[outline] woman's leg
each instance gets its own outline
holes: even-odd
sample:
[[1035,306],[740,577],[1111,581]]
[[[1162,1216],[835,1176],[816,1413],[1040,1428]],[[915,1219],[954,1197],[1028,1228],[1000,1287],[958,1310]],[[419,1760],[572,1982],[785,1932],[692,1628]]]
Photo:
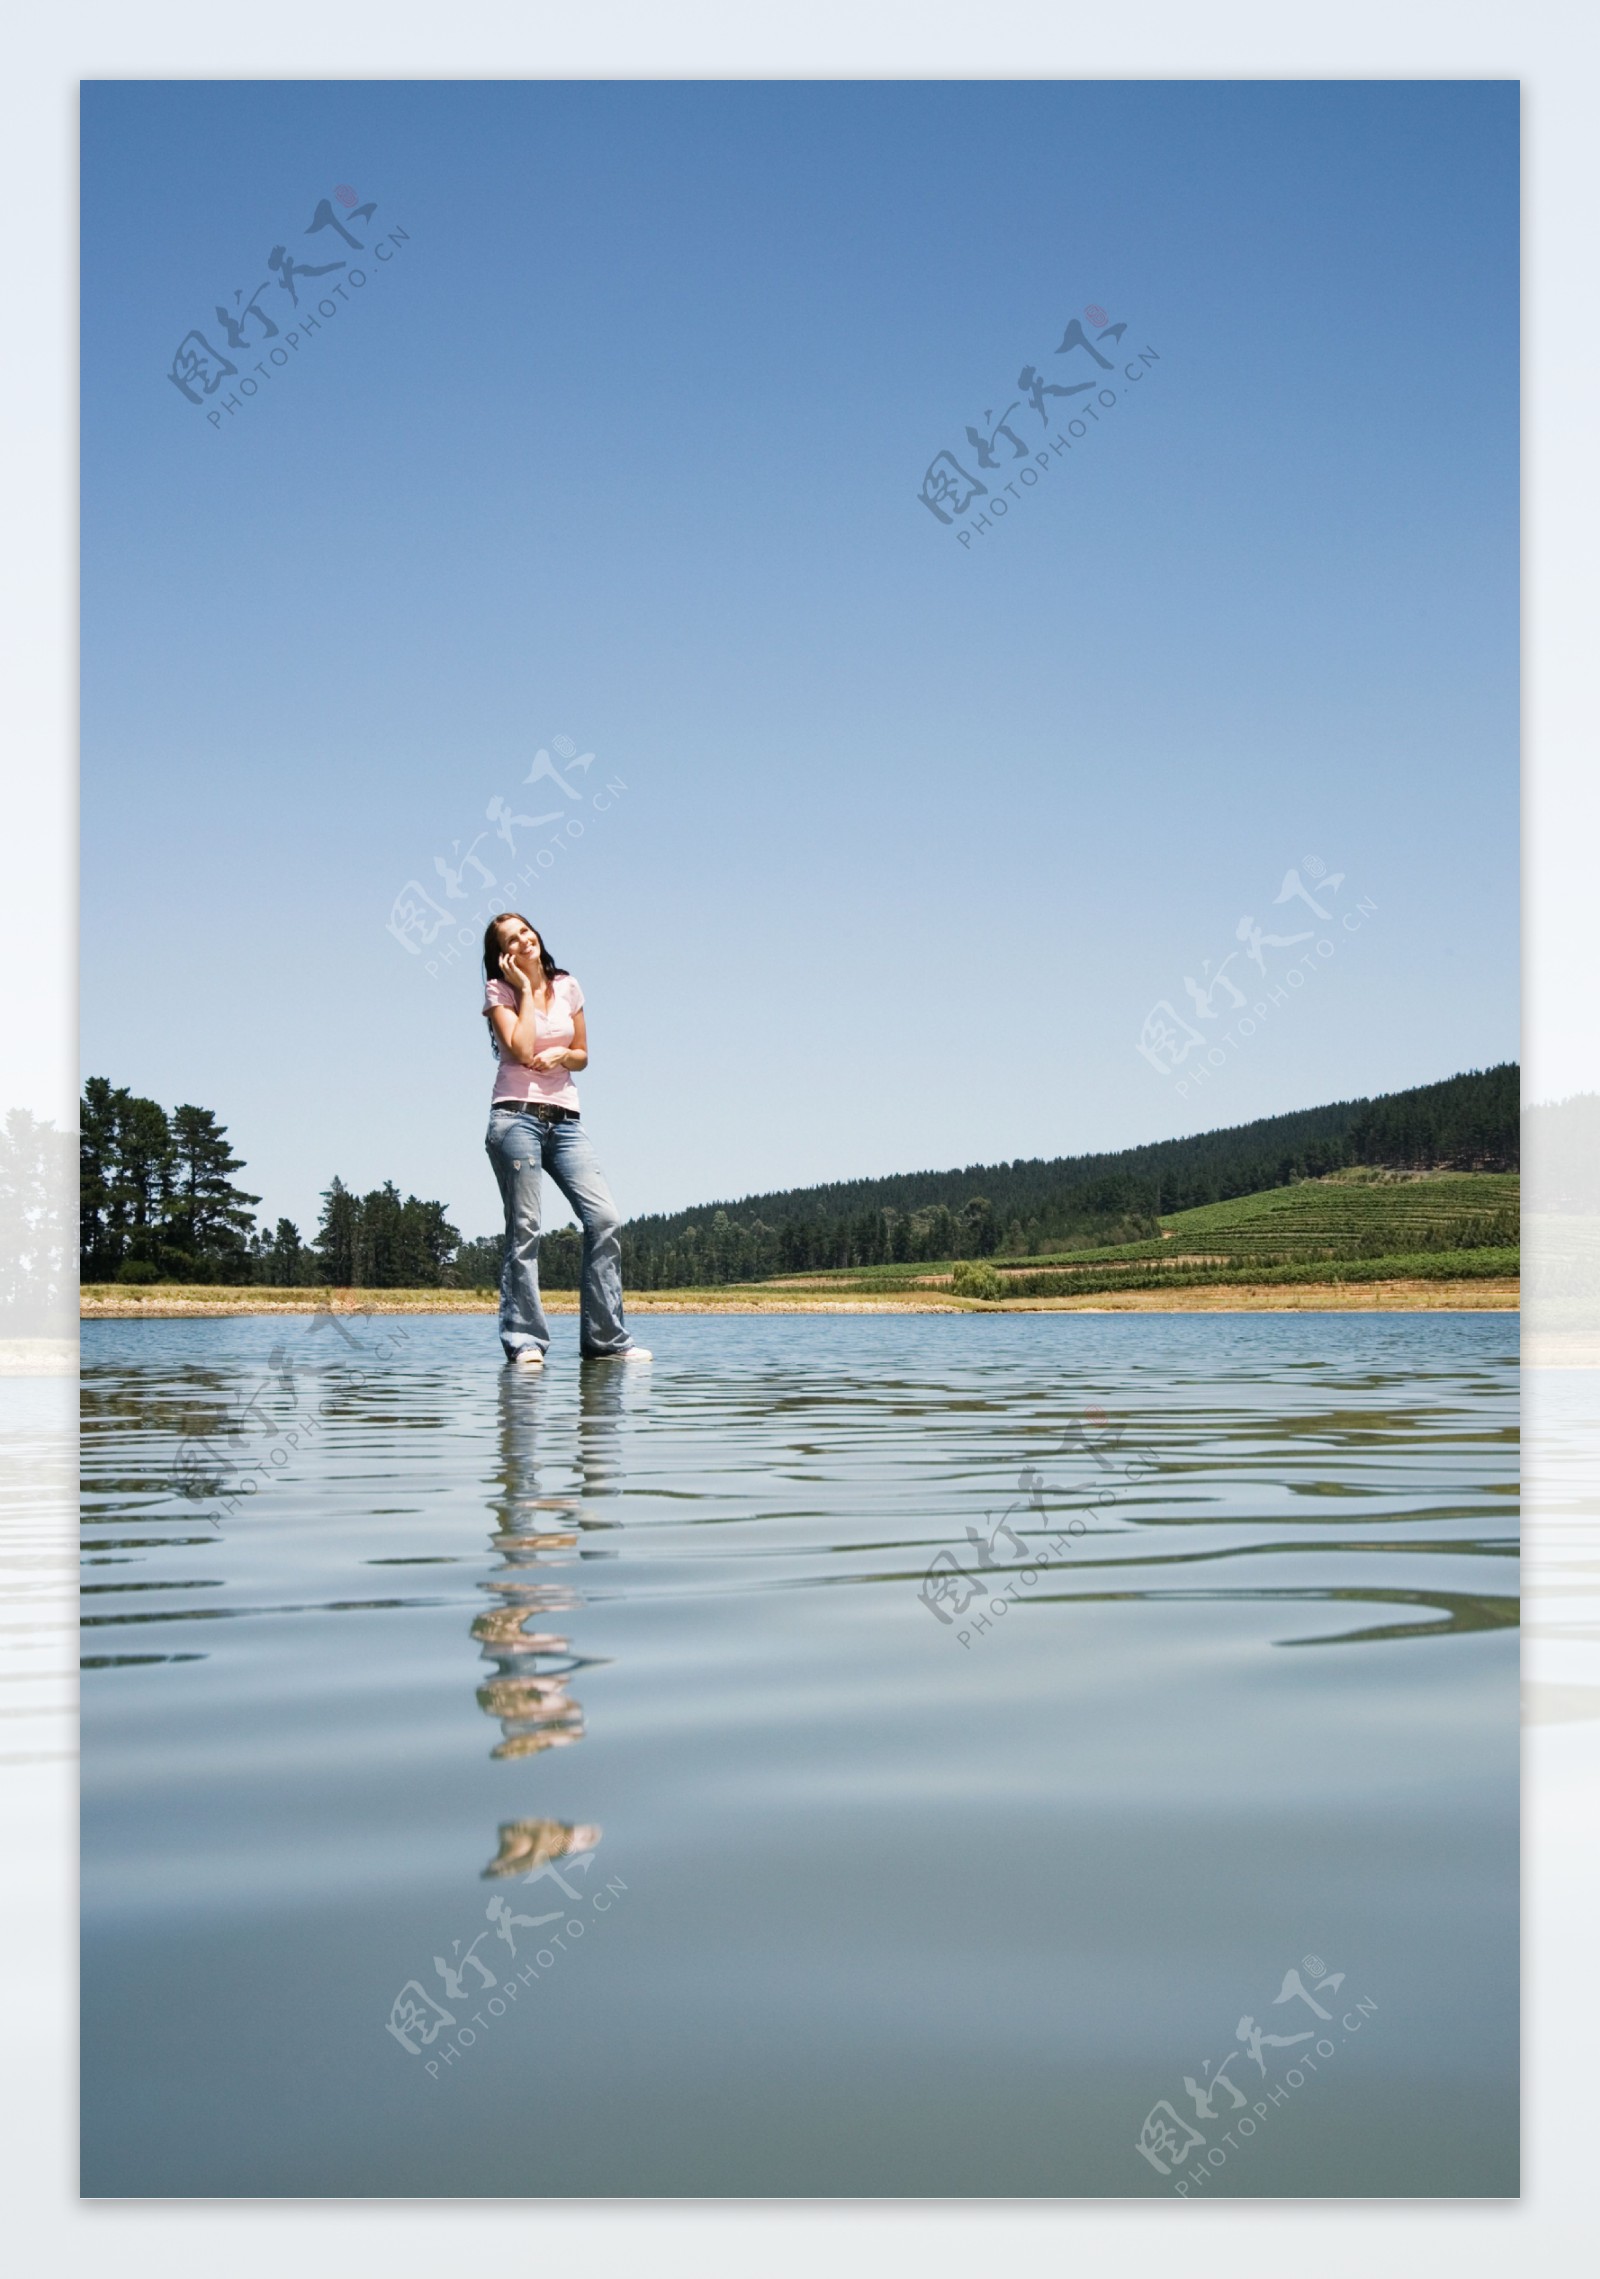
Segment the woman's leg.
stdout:
[[579,1218],[583,1237],[580,1313],[580,1353],[586,1358],[610,1355],[626,1349],[633,1343],[624,1318],[620,1255],[620,1218],[591,1143],[576,1121],[563,1120],[552,1125],[547,1160],[551,1175]]
[[509,1360],[531,1347],[542,1356],[549,1346],[549,1332],[540,1300],[537,1263],[541,1222],[541,1137],[539,1125],[530,1117],[498,1111],[491,1114],[486,1146],[501,1192],[505,1213],[505,1241],[502,1270],[499,1325],[502,1344]]

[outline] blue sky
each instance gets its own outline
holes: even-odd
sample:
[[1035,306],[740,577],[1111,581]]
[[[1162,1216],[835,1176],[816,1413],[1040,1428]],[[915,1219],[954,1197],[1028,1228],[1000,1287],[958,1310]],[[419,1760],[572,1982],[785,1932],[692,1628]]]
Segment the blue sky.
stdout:
[[[330,1175],[441,1197],[468,1234],[497,1222],[481,1141],[491,1077],[474,955],[408,954],[387,929],[397,894],[459,843],[504,875],[490,803],[563,822],[511,830],[525,863],[576,816],[584,832],[515,896],[590,998],[585,1113],[625,1213],[836,1177],[1110,1147],[1434,1078],[1517,1054],[1517,90],[1513,84],[90,84],[83,99],[83,1069],[222,1114],[265,1202],[309,1228]],[[1015,399],[1024,364],[1065,385],[1090,368],[1056,343],[1088,308],[1126,324],[1097,421],[966,548],[917,499],[926,466]],[[367,276],[220,427],[165,378],[180,339],[263,280],[276,245]],[[1281,1000],[1187,1097],[1135,1049],[1159,1000],[1201,1022],[1182,985],[1229,955],[1248,998]],[[1241,916],[1336,943],[1294,992],[1281,974],[1314,946],[1243,958]],[[1273,896],[1306,856],[1343,875],[1326,923]],[[306,225],[342,184],[376,212],[347,222],[363,253]],[[527,777],[558,737],[595,760],[561,785]],[[288,296],[273,281],[260,303],[286,335]],[[1012,426],[1049,443],[1025,401]]]

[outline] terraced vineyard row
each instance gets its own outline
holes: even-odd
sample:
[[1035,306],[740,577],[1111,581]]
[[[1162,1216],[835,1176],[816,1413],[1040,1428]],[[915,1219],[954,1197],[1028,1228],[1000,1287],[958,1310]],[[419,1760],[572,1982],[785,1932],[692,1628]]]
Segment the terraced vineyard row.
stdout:
[[1232,1257],[1265,1250],[1375,1255],[1374,1245],[1391,1253],[1422,1249],[1514,1244],[1518,1238],[1518,1179],[1512,1174],[1463,1174],[1391,1183],[1355,1183],[1342,1180],[1313,1181],[1176,1215],[1170,1222],[1174,1250],[1226,1251]]
[[[1080,1270],[1118,1263],[1165,1260],[1174,1271],[1182,1260],[1238,1264],[1370,1258],[1515,1246],[1519,1239],[1519,1181],[1516,1174],[1439,1174],[1419,1179],[1363,1182],[1341,1177],[1313,1180],[1171,1215],[1163,1220],[1164,1239],[1089,1251],[1059,1253],[1027,1264]],[[1022,1271],[1022,1262],[997,1261],[1003,1270]]]

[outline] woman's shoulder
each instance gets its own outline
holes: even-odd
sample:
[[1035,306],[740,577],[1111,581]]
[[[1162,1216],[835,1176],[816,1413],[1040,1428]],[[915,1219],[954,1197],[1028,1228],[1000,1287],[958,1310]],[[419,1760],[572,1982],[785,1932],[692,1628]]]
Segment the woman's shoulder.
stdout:
[[575,976],[569,972],[562,972],[555,978],[553,989],[567,999],[574,1009],[581,1009],[584,1002],[583,992]]
[[510,1007],[516,1004],[516,994],[509,984],[499,978],[488,978],[485,983],[485,1008],[500,1006]]

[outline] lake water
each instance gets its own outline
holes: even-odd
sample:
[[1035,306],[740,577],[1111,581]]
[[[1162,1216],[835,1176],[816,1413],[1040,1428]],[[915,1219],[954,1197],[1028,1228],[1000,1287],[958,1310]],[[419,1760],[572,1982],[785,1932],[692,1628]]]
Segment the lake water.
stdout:
[[1516,1316],[654,1317],[654,1367],[578,1363],[569,1317],[542,1377],[504,1372],[490,1318],[84,1325],[82,2189],[88,2194],[311,2195],[1502,2195],[1517,2191]]

